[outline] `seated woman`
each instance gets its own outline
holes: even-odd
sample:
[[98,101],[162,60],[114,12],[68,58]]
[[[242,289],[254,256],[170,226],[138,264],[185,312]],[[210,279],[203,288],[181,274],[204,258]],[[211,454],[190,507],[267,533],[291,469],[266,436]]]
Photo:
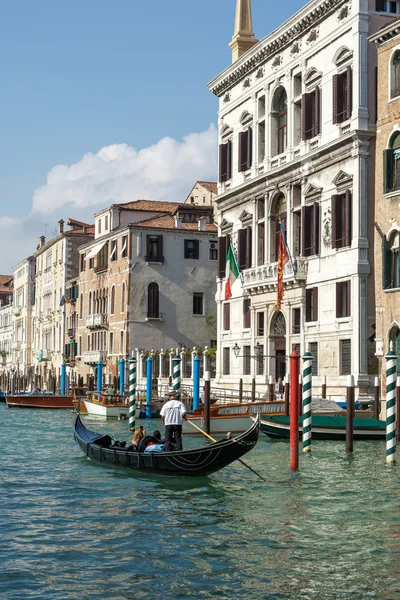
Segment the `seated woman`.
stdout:
[[144,430],[143,429],[139,429],[134,432],[134,435],[132,440],[132,444],[135,449],[138,449],[140,441],[144,438],[145,434]]

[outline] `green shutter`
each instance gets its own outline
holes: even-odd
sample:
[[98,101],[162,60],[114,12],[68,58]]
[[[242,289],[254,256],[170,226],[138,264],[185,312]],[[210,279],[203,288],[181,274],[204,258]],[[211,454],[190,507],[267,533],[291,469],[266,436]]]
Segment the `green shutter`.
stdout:
[[393,149],[386,149],[383,154],[383,194],[387,193],[393,190]]
[[392,279],[391,275],[392,266],[391,253],[388,241],[384,235],[382,238],[382,285],[383,289],[390,289],[391,285],[391,279]]

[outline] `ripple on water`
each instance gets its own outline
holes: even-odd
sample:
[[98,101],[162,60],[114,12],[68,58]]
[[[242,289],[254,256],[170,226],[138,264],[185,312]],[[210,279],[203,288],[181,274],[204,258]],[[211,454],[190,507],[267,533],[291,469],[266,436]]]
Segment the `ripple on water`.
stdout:
[[[269,480],[264,485],[238,463],[211,477],[196,480],[132,477],[121,471],[101,467],[82,456],[72,437],[73,417],[68,411],[14,411],[0,405],[0,420],[4,450],[0,479],[0,597],[5,600],[18,600],[22,597],[66,600],[106,598],[112,600],[167,598],[232,599],[400,600],[399,574],[400,526],[398,516],[400,493],[398,467],[386,468],[384,458],[384,443],[356,443],[354,457],[346,456],[343,443],[314,442],[312,456],[301,457],[301,471],[293,475],[288,468],[288,444],[263,438],[246,460]],[[92,429],[112,432],[120,438],[129,438],[127,422],[96,423]],[[187,445],[203,444],[202,438],[189,438]]]

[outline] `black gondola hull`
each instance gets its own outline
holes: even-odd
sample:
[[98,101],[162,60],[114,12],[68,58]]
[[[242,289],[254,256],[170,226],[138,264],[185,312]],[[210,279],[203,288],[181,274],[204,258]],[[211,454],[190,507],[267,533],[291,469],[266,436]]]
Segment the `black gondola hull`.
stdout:
[[78,415],[76,419],[74,437],[84,454],[93,461],[106,465],[119,468],[123,468],[139,472],[170,476],[201,477],[220,470],[248,453],[257,444],[259,432],[259,417],[254,423],[246,432],[231,440],[223,440],[201,448],[173,452],[147,453],[130,452],[123,449],[113,449],[101,446],[109,437],[92,432],[86,429]]

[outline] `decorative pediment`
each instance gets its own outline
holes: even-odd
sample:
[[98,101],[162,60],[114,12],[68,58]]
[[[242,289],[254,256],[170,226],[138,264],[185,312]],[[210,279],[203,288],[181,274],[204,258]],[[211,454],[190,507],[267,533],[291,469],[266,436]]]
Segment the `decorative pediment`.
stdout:
[[306,200],[306,202],[309,201],[314,201],[319,198],[322,194],[322,188],[315,185],[311,183],[309,183],[306,188],[304,192],[304,196]]
[[243,223],[247,222],[252,221],[252,214],[247,211],[248,210],[243,210],[239,217],[239,220]]
[[321,82],[322,76],[322,72],[318,71],[316,68],[312,67],[307,72],[304,79],[305,83],[308,89],[309,88],[316,85]]
[[353,57],[353,53],[348,47],[344,46],[343,46],[338,49],[333,58],[333,63],[337,66],[339,67],[344,64],[351,61]]
[[336,188],[347,187],[351,185],[352,185],[353,180],[353,176],[341,170],[339,172],[333,180],[332,182],[333,184]]
[[240,118],[240,122],[243,126],[251,123],[253,119],[252,115],[247,111],[244,111],[241,116]]
[[224,218],[221,223],[220,226],[221,228],[224,232],[228,230],[232,230],[233,225],[232,223],[228,221]]

